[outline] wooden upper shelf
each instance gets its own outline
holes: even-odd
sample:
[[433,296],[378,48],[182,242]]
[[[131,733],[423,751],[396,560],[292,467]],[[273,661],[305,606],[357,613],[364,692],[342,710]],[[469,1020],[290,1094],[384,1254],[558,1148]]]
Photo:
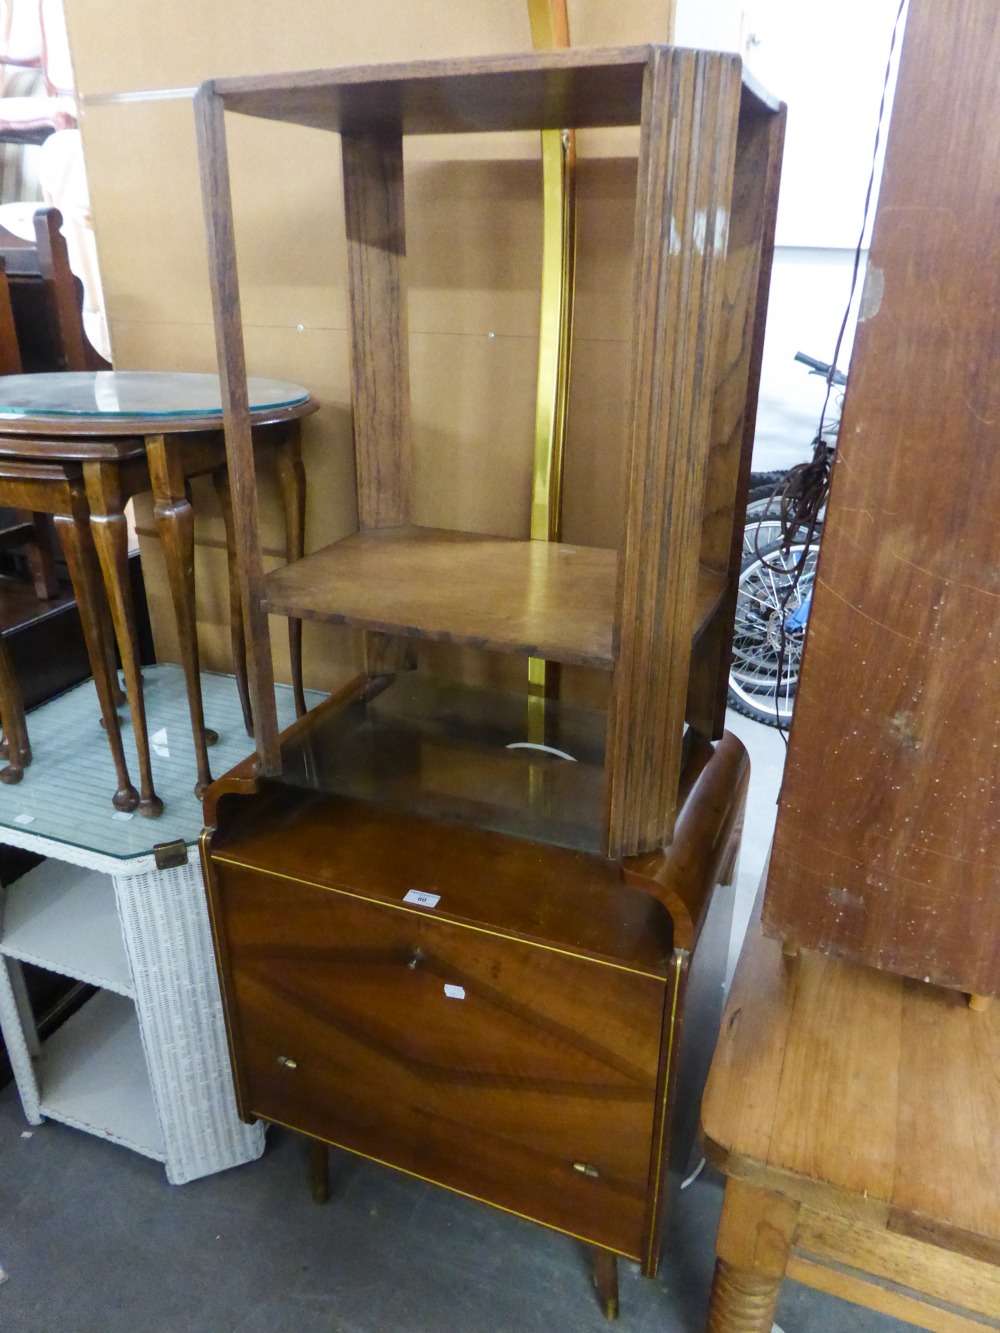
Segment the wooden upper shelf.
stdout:
[[[202,84],[201,97],[220,97],[226,110],[349,134],[377,135],[381,133],[428,134],[638,125],[640,118],[644,77],[652,46],[620,48],[574,48],[550,52],[419,62],[219,79]],[[744,72],[743,103],[750,109],[775,111],[779,105]]]
[[[613,626],[615,622],[617,557],[613,550],[538,541],[522,541],[448,530],[408,526],[359,532],[266,576],[264,601],[268,612],[344,624],[411,637],[436,640],[605,669],[613,667]],[[695,634],[718,606],[724,589],[724,577],[700,570],[696,607]]]

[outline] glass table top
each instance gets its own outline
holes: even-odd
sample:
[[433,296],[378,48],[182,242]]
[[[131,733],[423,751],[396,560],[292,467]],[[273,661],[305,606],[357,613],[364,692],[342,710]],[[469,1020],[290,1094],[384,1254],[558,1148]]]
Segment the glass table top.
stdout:
[[[0,376],[0,417],[66,416],[103,418],[221,416],[221,389],[218,375],[177,372],[127,371],[101,371],[93,372],[61,372]],[[266,378],[247,378],[251,413],[294,406],[309,400],[308,390],[299,385]]]

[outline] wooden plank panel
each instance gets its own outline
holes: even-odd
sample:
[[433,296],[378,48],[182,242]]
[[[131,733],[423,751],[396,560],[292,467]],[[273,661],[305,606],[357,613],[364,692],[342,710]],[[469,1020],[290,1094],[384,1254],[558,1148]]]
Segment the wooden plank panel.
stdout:
[[612,633],[616,559],[613,551],[536,542],[518,542],[446,530],[403,527],[353,535],[269,576],[266,594],[268,611],[353,624],[375,630],[541,656],[609,669],[612,662]]
[[[616,552],[558,543],[516,541],[451,530],[403,526],[354,534],[266,577],[265,603],[269,612],[359,626],[365,629],[532,656],[607,670],[612,667]],[[717,609],[723,593],[722,576],[699,569],[690,611],[695,634]]]
[[352,345],[351,366],[359,525],[362,530],[394,526],[410,521],[411,455],[402,140],[400,136],[343,136],[342,151]]
[[1000,995],[1000,696],[998,668],[1000,449],[1000,233],[994,224],[1000,167],[988,130],[1000,114],[1000,8],[977,0],[959,0],[944,17],[932,0],[915,0],[909,12],[885,167],[846,399],[776,833],[763,921],[768,931],[899,973],[970,991]]
[[750,923],[724,1011],[719,1038],[710,1069],[701,1108],[702,1143],[707,1157],[725,1170],[737,1159],[763,1165],[769,1159],[782,1065],[796,987],[796,970],[782,965],[780,945],[759,934],[759,901]]
[[1000,1140],[996,1134],[1000,1118],[1000,1011],[995,1004],[983,1012],[970,1011],[964,996],[907,981],[904,986],[897,1163],[893,1200],[895,1207],[890,1227],[977,1258],[1000,1264]]
[[362,125],[391,133],[426,134],[634,125],[639,122],[644,72],[650,47],[565,50],[457,59],[446,75],[429,61],[403,63],[388,71],[381,65],[213,80],[213,90],[224,99],[227,110],[350,134]]
[[972,1311],[995,1316],[1000,1312],[1000,1273],[995,1266],[885,1231],[865,1227],[848,1219],[821,1214],[805,1207],[800,1212],[793,1247],[808,1256],[852,1267]]
[[[823,955],[804,953],[792,964],[797,973],[795,999],[782,1064],[767,1165],[875,1202],[892,1199],[897,1143],[897,1081],[899,1061],[902,999],[898,981],[849,964],[832,964]],[[881,1054],[877,1061],[871,1059],[873,1049]]]
[[933,1333],[983,1333],[1000,1326],[993,1320],[984,1321],[977,1318],[968,1318],[958,1312],[916,1298],[895,1286],[869,1279],[861,1275],[818,1264],[793,1254],[789,1259],[786,1269],[787,1276],[815,1289],[879,1312],[897,1320],[901,1320]]
[[885,1220],[892,1200],[897,1143],[897,1072],[901,1047],[902,1001],[898,980],[814,954],[783,960],[780,945],[760,934],[758,901],[733,982],[702,1105],[702,1126],[706,1155],[723,1167],[818,1206],[830,1201],[835,1211],[850,1212],[850,1193],[859,1196],[855,1210]]
[[625,511],[617,597],[619,647],[609,719],[608,766],[608,853],[612,856],[640,853],[669,841],[672,834],[690,656],[692,605],[697,575],[698,521],[704,489],[716,341],[740,94],[738,59],[656,48],[647,75],[638,176],[633,302],[635,310],[624,492]]

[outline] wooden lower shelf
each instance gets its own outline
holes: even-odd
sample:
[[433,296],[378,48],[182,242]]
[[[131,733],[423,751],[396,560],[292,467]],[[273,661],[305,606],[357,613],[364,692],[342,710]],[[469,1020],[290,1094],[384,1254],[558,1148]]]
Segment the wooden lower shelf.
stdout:
[[[273,613],[350,625],[365,629],[610,670],[614,662],[613,642],[618,554],[613,550],[537,541],[521,541],[465,532],[407,526],[356,533],[266,576],[265,607]],[[720,602],[724,589],[724,577],[701,569],[696,602],[695,637]]]
[[100,991],[44,1043],[37,1065],[41,1115],[113,1141],[160,1162],[166,1160],[166,1150],[156,1111],[135,1009],[130,1000],[107,991]]

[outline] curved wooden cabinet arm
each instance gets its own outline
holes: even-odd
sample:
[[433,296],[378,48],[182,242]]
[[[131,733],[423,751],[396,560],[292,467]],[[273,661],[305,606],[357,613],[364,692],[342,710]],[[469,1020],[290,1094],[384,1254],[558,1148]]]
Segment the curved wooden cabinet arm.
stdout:
[[622,862],[622,874],[626,883],[661,900],[673,920],[675,948],[691,952],[697,941],[717,882],[731,882],[743,819],[750,771],[749,758],[741,742],[728,731],[714,747],[698,739],[694,742],[682,775],[678,818],[672,845]]

